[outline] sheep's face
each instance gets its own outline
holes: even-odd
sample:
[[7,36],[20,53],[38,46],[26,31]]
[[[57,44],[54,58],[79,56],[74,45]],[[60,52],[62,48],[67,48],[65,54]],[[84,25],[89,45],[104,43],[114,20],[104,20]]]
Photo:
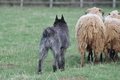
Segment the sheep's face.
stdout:
[[110,11],[109,15],[120,15],[120,13],[116,10],[115,10],[111,12]]
[[95,8],[88,9],[86,12],[86,14],[95,14],[101,17],[101,19],[103,14],[104,16],[104,11],[101,9],[94,7]]

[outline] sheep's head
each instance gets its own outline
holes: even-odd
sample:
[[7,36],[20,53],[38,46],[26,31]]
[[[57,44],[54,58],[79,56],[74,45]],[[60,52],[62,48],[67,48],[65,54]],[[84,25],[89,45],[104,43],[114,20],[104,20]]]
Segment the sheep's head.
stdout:
[[111,15],[120,15],[120,12],[119,12],[116,10],[113,11],[108,14]]
[[[101,19],[104,14],[104,11],[103,10],[99,8],[94,7],[89,9],[84,13],[87,14],[95,14],[101,17]],[[101,15],[101,13],[102,13],[102,14]]]
[[119,12],[116,10],[113,11],[107,14],[112,18],[116,18],[120,19],[120,12]]

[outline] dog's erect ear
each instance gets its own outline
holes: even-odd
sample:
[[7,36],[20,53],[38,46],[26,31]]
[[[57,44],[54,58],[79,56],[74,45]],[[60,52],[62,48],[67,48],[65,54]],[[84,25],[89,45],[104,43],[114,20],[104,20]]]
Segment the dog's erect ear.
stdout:
[[64,16],[62,14],[61,20],[64,21]]
[[58,18],[56,14],[56,18],[55,21],[58,21]]

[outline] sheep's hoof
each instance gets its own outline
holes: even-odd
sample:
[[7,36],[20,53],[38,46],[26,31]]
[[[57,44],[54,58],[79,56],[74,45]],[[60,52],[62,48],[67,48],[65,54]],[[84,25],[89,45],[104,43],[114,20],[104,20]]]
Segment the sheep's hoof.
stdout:
[[38,72],[38,76],[40,74],[42,74],[42,72]]
[[83,65],[82,63],[81,67],[85,66]]
[[105,61],[106,65],[108,62],[109,61]]
[[94,64],[100,64],[102,62],[98,61],[95,61]]

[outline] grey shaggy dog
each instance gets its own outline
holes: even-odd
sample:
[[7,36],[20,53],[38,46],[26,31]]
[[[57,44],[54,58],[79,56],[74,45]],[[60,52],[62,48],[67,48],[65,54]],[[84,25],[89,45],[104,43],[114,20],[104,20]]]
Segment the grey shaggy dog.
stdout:
[[64,57],[67,48],[68,48],[70,44],[69,37],[69,33],[67,24],[64,19],[63,14],[61,18],[62,19],[58,19],[57,14],[55,20],[55,21],[53,25],[53,27],[47,27],[43,32],[43,33],[40,43],[40,56],[38,68],[38,74],[41,74],[42,72],[42,64],[44,59],[48,53],[48,50],[51,49],[53,53],[54,57],[53,70],[54,73],[57,69],[57,65],[60,70],[61,68],[61,71],[63,71],[65,66],[65,55]]

